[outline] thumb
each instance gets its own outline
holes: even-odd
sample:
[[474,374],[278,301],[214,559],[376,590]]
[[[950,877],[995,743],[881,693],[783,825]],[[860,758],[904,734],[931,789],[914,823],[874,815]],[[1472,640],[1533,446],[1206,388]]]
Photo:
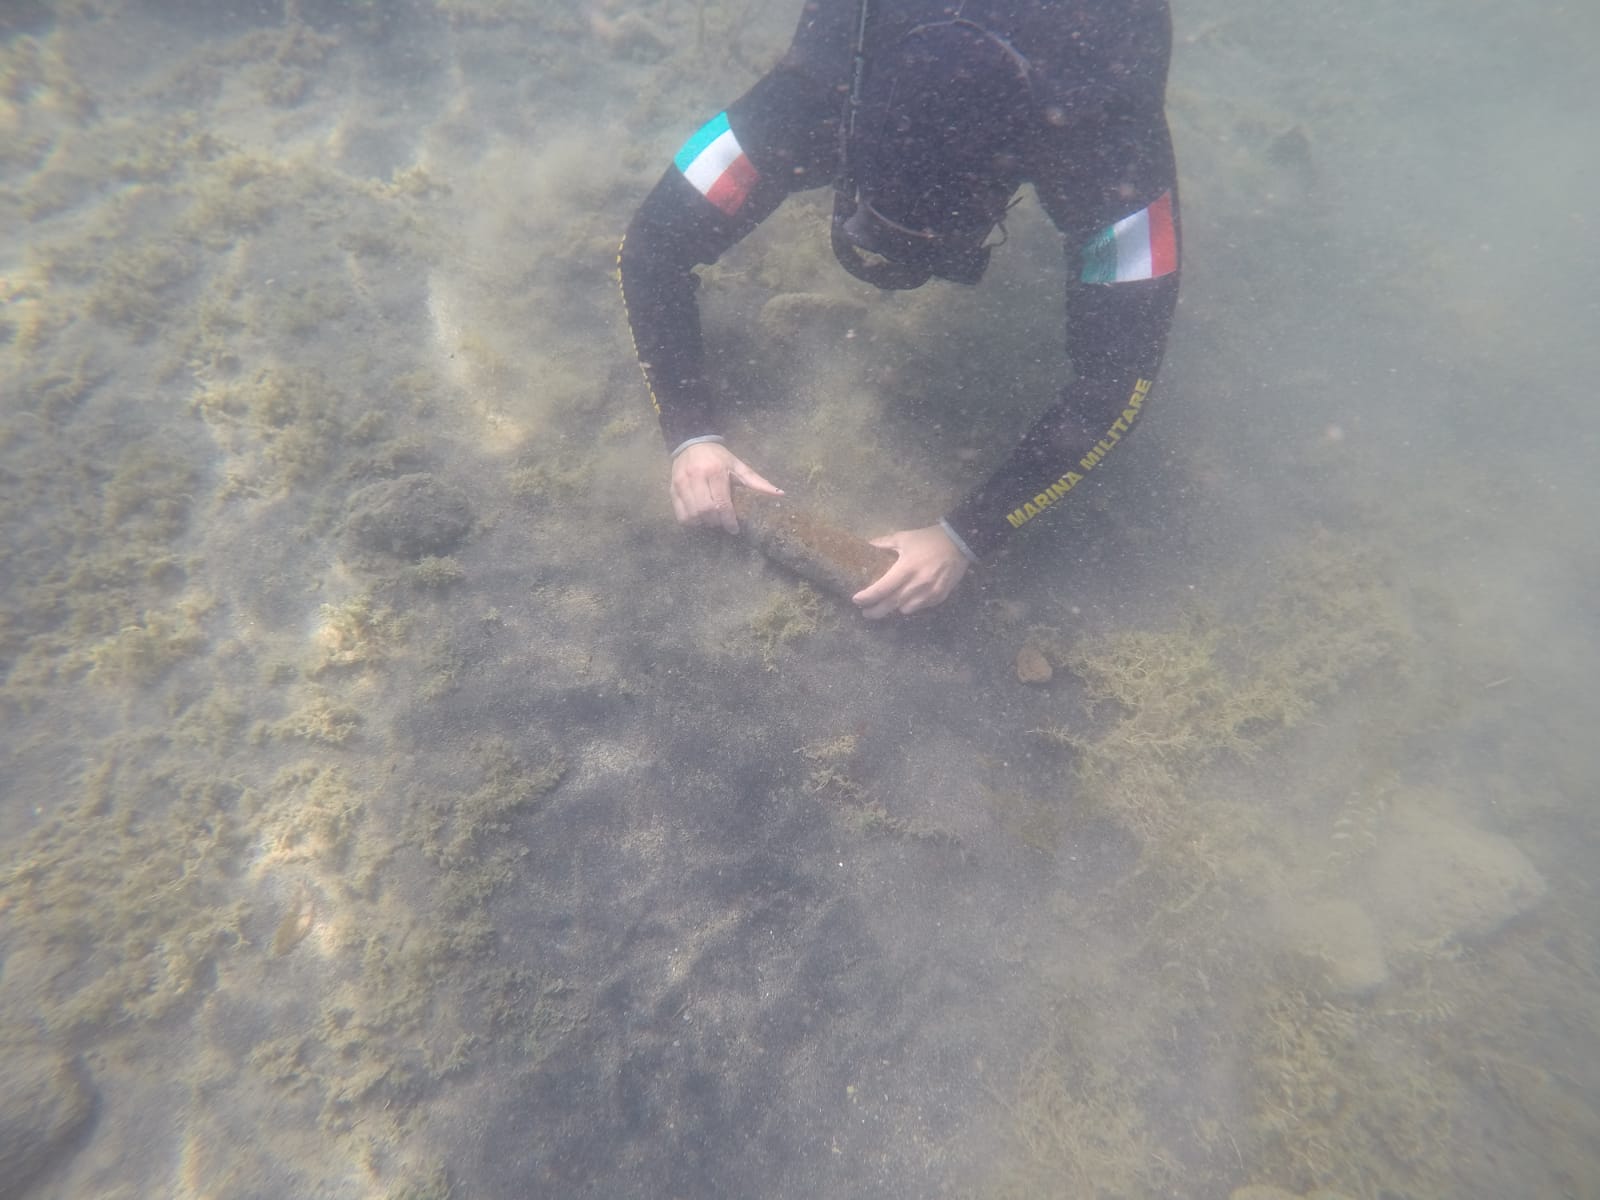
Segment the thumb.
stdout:
[[875,547],[889,550],[899,553],[901,549],[898,534],[889,534],[870,540],[869,544]]

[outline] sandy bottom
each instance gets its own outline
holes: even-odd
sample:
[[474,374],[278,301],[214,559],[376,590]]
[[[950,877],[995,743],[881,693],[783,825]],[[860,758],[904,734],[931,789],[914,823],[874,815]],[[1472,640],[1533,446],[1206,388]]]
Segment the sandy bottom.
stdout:
[[[1593,398],[1594,149],[1586,47],[1600,30],[1581,5],[1281,13],[1265,0],[1181,5],[1171,102],[1186,199],[1186,293],[1147,424],[1078,504],[923,619],[870,625],[734,540],[672,526],[660,448],[610,275],[619,231],[686,131],[742,90],[785,43],[797,5],[471,0],[259,6],[80,0],[0,16],[0,729],[0,1198],[955,1197],[1562,1197],[1600,1194],[1600,850]],[[744,455],[820,517],[863,534],[928,523],[1002,455],[1060,377],[1058,249],[1030,202],[983,288],[877,297],[830,264],[820,199],[800,199],[705,277],[706,333]]]

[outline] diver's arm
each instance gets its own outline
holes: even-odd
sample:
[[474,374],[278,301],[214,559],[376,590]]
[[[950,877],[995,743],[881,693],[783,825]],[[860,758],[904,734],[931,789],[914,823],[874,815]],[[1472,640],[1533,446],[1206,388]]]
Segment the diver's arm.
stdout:
[[713,263],[775,210],[790,192],[829,183],[835,114],[831,97],[807,75],[781,65],[689,139],[635,214],[618,254],[619,279],[636,350],[669,450],[682,451],[687,443],[720,438],[723,431],[704,377],[702,337],[696,299],[696,266]]
[[1161,360],[1178,293],[1179,228],[1172,152],[1164,120],[1158,114],[1139,121],[1125,120],[1119,130],[1125,137],[1096,138],[1100,171],[1085,176],[1086,155],[1052,157],[1063,169],[1035,180],[1042,202],[1067,237],[1067,334],[1074,375],[1054,404],[1037,419],[999,469],[946,516],[947,524],[975,556],[988,556],[1034,518],[1071,498],[1070,492],[1107,461],[1143,414]]
[[1159,364],[1177,293],[1176,273],[1158,280],[1100,286],[1074,303],[1073,342],[1085,347],[1074,360],[1090,360],[1090,369],[1075,376],[1052,406],[1035,421],[1016,448],[986,482],[969,494],[945,520],[973,555],[983,558],[999,548],[1012,534],[1056,504],[1068,500],[1070,492],[1107,461],[1144,412]]

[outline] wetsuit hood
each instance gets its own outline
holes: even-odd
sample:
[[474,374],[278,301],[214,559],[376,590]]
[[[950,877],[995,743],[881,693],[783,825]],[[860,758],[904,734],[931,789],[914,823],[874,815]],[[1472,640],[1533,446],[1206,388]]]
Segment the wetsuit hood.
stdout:
[[1035,113],[1027,61],[1001,35],[971,20],[957,17],[915,26],[875,61],[859,64],[846,125],[842,179],[837,190],[832,230],[835,253],[850,273],[886,288],[916,287],[932,276],[972,284],[981,277],[989,259],[987,240],[1002,218],[1020,179],[1019,151]]

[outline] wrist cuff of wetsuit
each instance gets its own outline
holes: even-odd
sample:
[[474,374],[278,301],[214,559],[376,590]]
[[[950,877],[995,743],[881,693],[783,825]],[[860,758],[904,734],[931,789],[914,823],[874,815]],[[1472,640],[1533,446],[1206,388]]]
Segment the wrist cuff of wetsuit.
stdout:
[[721,435],[704,435],[691,438],[684,441],[671,451],[668,459],[674,459],[687,448],[699,444],[709,443],[724,444],[726,439]]
[[939,525],[967,560],[972,564],[976,565],[979,561],[977,556],[966,543],[964,539],[960,537],[947,519],[941,519]]

